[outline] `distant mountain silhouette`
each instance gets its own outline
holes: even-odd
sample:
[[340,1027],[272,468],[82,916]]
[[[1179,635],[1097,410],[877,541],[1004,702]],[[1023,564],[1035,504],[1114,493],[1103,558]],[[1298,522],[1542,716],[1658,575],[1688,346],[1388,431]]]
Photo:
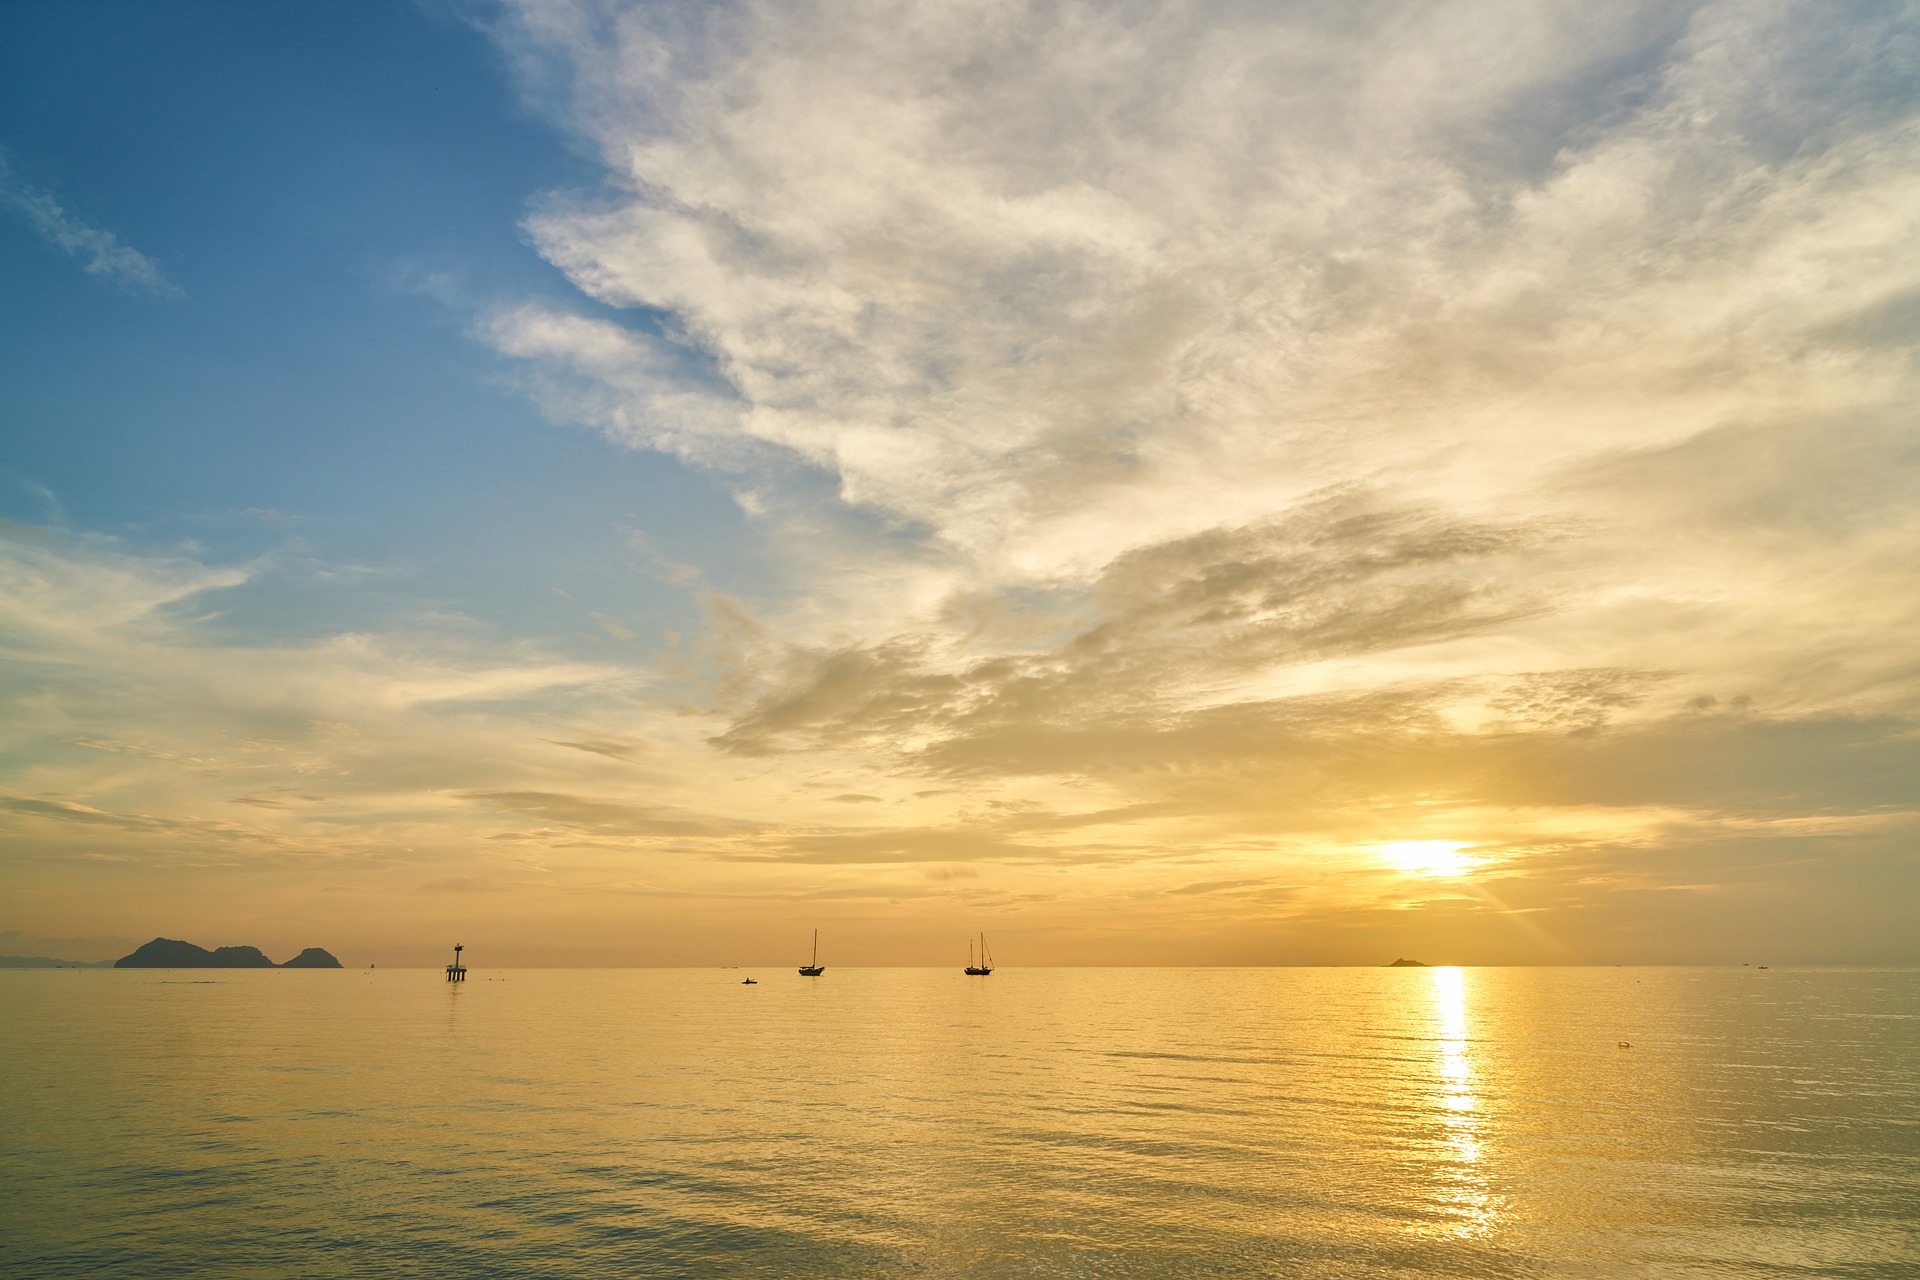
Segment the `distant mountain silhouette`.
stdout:
[[113,963],[115,968],[266,968],[273,967],[342,968],[337,958],[319,948],[309,948],[283,966],[277,966],[258,949],[250,946],[224,946],[211,951],[185,941],[157,938]]
[[212,951],[184,941],[156,938],[115,962],[115,967],[214,968],[257,968],[274,967],[273,962],[255,947],[222,947]]
[[114,961],[83,962],[38,956],[0,956],[0,969],[25,968],[94,968],[113,967]]
[[1431,967],[1420,961],[1402,958],[1398,958],[1387,967]]

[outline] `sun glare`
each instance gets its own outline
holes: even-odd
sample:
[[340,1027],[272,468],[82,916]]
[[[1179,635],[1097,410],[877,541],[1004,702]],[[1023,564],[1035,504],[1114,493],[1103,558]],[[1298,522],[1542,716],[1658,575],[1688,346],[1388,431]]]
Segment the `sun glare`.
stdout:
[[1385,862],[1406,873],[1431,876],[1456,876],[1464,874],[1475,865],[1477,860],[1464,856],[1460,851],[1471,846],[1461,842],[1434,840],[1390,842],[1379,846],[1380,855]]

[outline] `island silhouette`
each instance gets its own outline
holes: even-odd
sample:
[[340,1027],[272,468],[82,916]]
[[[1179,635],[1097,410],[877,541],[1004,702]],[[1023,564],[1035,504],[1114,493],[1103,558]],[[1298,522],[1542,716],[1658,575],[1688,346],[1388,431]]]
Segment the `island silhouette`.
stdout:
[[210,951],[189,942],[163,938],[156,938],[114,962],[115,968],[343,968],[338,959],[322,948],[308,948],[283,964],[277,965],[257,948],[250,946],[223,946]]
[[1386,967],[1431,967],[1425,963],[1415,960],[1404,958],[1398,958]]

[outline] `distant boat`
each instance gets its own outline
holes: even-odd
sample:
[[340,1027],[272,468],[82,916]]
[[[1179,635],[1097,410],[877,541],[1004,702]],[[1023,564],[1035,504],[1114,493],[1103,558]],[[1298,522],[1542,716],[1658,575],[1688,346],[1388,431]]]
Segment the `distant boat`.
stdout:
[[742,980],[742,985],[757,985],[757,980],[750,977]]
[[984,941],[983,932],[979,939],[979,949],[977,963],[975,958],[973,941],[969,941],[969,961],[964,973],[973,976],[985,976],[993,973],[992,958]]
[[824,971],[824,966],[818,965],[818,932],[816,928],[813,934],[813,942],[811,959],[809,964],[799,967],[798,972],[801,976],[820,976]]

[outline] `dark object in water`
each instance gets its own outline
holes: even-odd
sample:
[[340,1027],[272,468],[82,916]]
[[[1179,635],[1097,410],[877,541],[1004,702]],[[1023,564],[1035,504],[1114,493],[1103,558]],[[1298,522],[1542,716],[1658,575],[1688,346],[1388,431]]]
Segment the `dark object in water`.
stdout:
[[750,977],[742,980],[742,985],[757,985],[757,980]]
[[818,965],[818,932],[816,928],[813,933],[812,953],[810,962],[806,965],[799,967],[798,972],[801,976],[820,976],[824,971],[824,966]]
[[446,980],[453,983],[459,983],[464,982],[468,970],[461,962],[462,944],[456,944],[454,948],[454,961],[445,968]]
[[1432,967],[1425,963],[1415,960],[1402,958],[1398,958],[1387,967]]
[[964,973],[971,976],[986,976],[993,972],[992,959],[984,941],[984,933],[979,936],[979,954],[977,964],[974,956],[973,943],[969,941],[969,961]]

